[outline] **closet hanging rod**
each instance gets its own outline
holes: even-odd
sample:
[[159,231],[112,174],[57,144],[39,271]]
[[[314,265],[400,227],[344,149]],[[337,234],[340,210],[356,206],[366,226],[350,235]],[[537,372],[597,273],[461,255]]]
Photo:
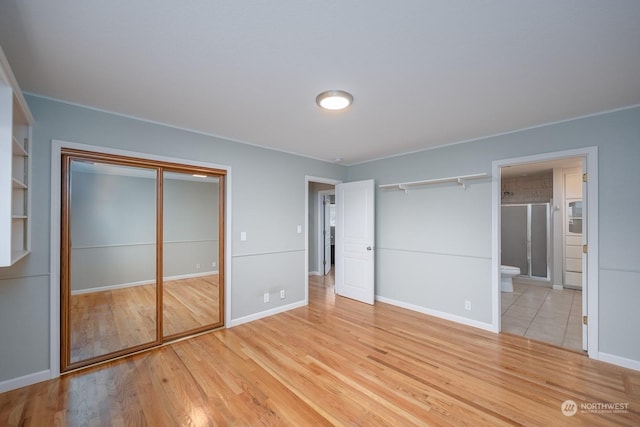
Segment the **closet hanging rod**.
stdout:
[[475,180],[489,177],[488,173],[482,173],[478,174],[464,175],[449,177],[417,181],[398,183],[378,185],[380,189],[396,189],[404,191],[406,195],[410,187],[414,187],[452,182],[455,182],[460,185],[466,190],[468,180]]

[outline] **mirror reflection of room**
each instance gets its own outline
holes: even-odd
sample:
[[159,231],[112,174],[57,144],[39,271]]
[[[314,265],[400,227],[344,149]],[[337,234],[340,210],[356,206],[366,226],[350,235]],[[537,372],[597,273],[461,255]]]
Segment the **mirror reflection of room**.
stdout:
[[157,325],[156,312],[157,291],[156,276],[156,170],[78,160],[73,160],[71,164],[70,195],[70,230],[71,234],[70,271],[70,358],[73,363],[153,342],[157,339],[156,334]]
[[67,225],[63,238],[67,251],[66,262],[63,266],[62,301],[63,371],[158,345],[164,341],[223,326],[223,241],[222,195],[223,175],[186,168],[171,170],[161,166],[133,163],[114,158],[73,156],[65,157],[67,186],[63,214]]
[[163,334],[166,338],[220,322],[222,317],[219,308],[219,264],[219,178],[198,174],[171,172],[164,172],[163,216]]

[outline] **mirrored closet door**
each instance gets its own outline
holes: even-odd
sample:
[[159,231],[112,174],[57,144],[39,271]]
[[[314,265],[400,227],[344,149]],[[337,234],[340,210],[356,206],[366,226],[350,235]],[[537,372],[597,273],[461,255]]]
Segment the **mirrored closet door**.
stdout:
[[145,160],[69,150],[63,152],[61,290],[61,371],[66,371],[159,345],[165,341],[222,326],[224,301],[223,287],[224,171],[190,167]]
[[175,171],[164,171],[163,179],[163,337],[181,336],[203,330],[222,323],[220,273],[221,260],[219,207],[221,194],[219,177],[209,175]]

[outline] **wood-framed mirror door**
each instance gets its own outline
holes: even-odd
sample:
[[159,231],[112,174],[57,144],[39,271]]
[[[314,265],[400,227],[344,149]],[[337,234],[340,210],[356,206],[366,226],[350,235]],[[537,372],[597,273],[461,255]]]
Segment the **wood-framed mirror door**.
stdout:
[[165,340],[193,334],[223,325],[223,260],[224,248],[221,230],[224,230],[222,208],[224,197],[224,176],[177,169],[164,169],[163,174],[163,335]]
[[67,149],[62,151],[61,248],[61,373],[159,345],[168,340],[223,326],[224,322],[224,279],[224,197],[225,171],[98,153]]

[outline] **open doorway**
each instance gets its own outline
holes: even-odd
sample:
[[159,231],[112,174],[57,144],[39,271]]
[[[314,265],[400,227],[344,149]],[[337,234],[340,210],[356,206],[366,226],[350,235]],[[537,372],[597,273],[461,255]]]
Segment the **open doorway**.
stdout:
[[587,149],[507,160],[493,163],[496,170],[498,194],[494,194],[497,242],[499,250],[496,254],[499,264],[497,285],[500,330],[577,351],[590,350],[597,339],[596,325],[588,325],[597,315],[597,277],[594,273],[593,261],[597,262],[597,240],[591,237],[597,232],[597,200],[597,191],[595,165],[595,150]]
[[334,274],[335,258],[335,216],[336,212],[335,195],[335,189],[323,190],[318,192],[318,217],[316,235],[318,236],[317,240],[318,246],[317,250],[318,256],[317,264],[319,267],[319,274],[325,276],[333,272]]
[[307,284],[305,301],[308,302],[309,277],[333,277],[334,272],[335,254],[335,226],[331,227],[331,209],[335,207],[335,186],[342,182],[334,179],[307,176],[305,180],[306,192],[306,224],[305,228],[306,232],[306,258],[305,279]]
[[[309,196],[308,197],[309,225],[307,229],[309,245],[308,252],[308,274],[322,276],[330,273],[335,262],[335,213],[335,185],[319,182],[309,182],[308,187]],[[334,223],[332,227],[331,215],[332,207],[334,210]]]

